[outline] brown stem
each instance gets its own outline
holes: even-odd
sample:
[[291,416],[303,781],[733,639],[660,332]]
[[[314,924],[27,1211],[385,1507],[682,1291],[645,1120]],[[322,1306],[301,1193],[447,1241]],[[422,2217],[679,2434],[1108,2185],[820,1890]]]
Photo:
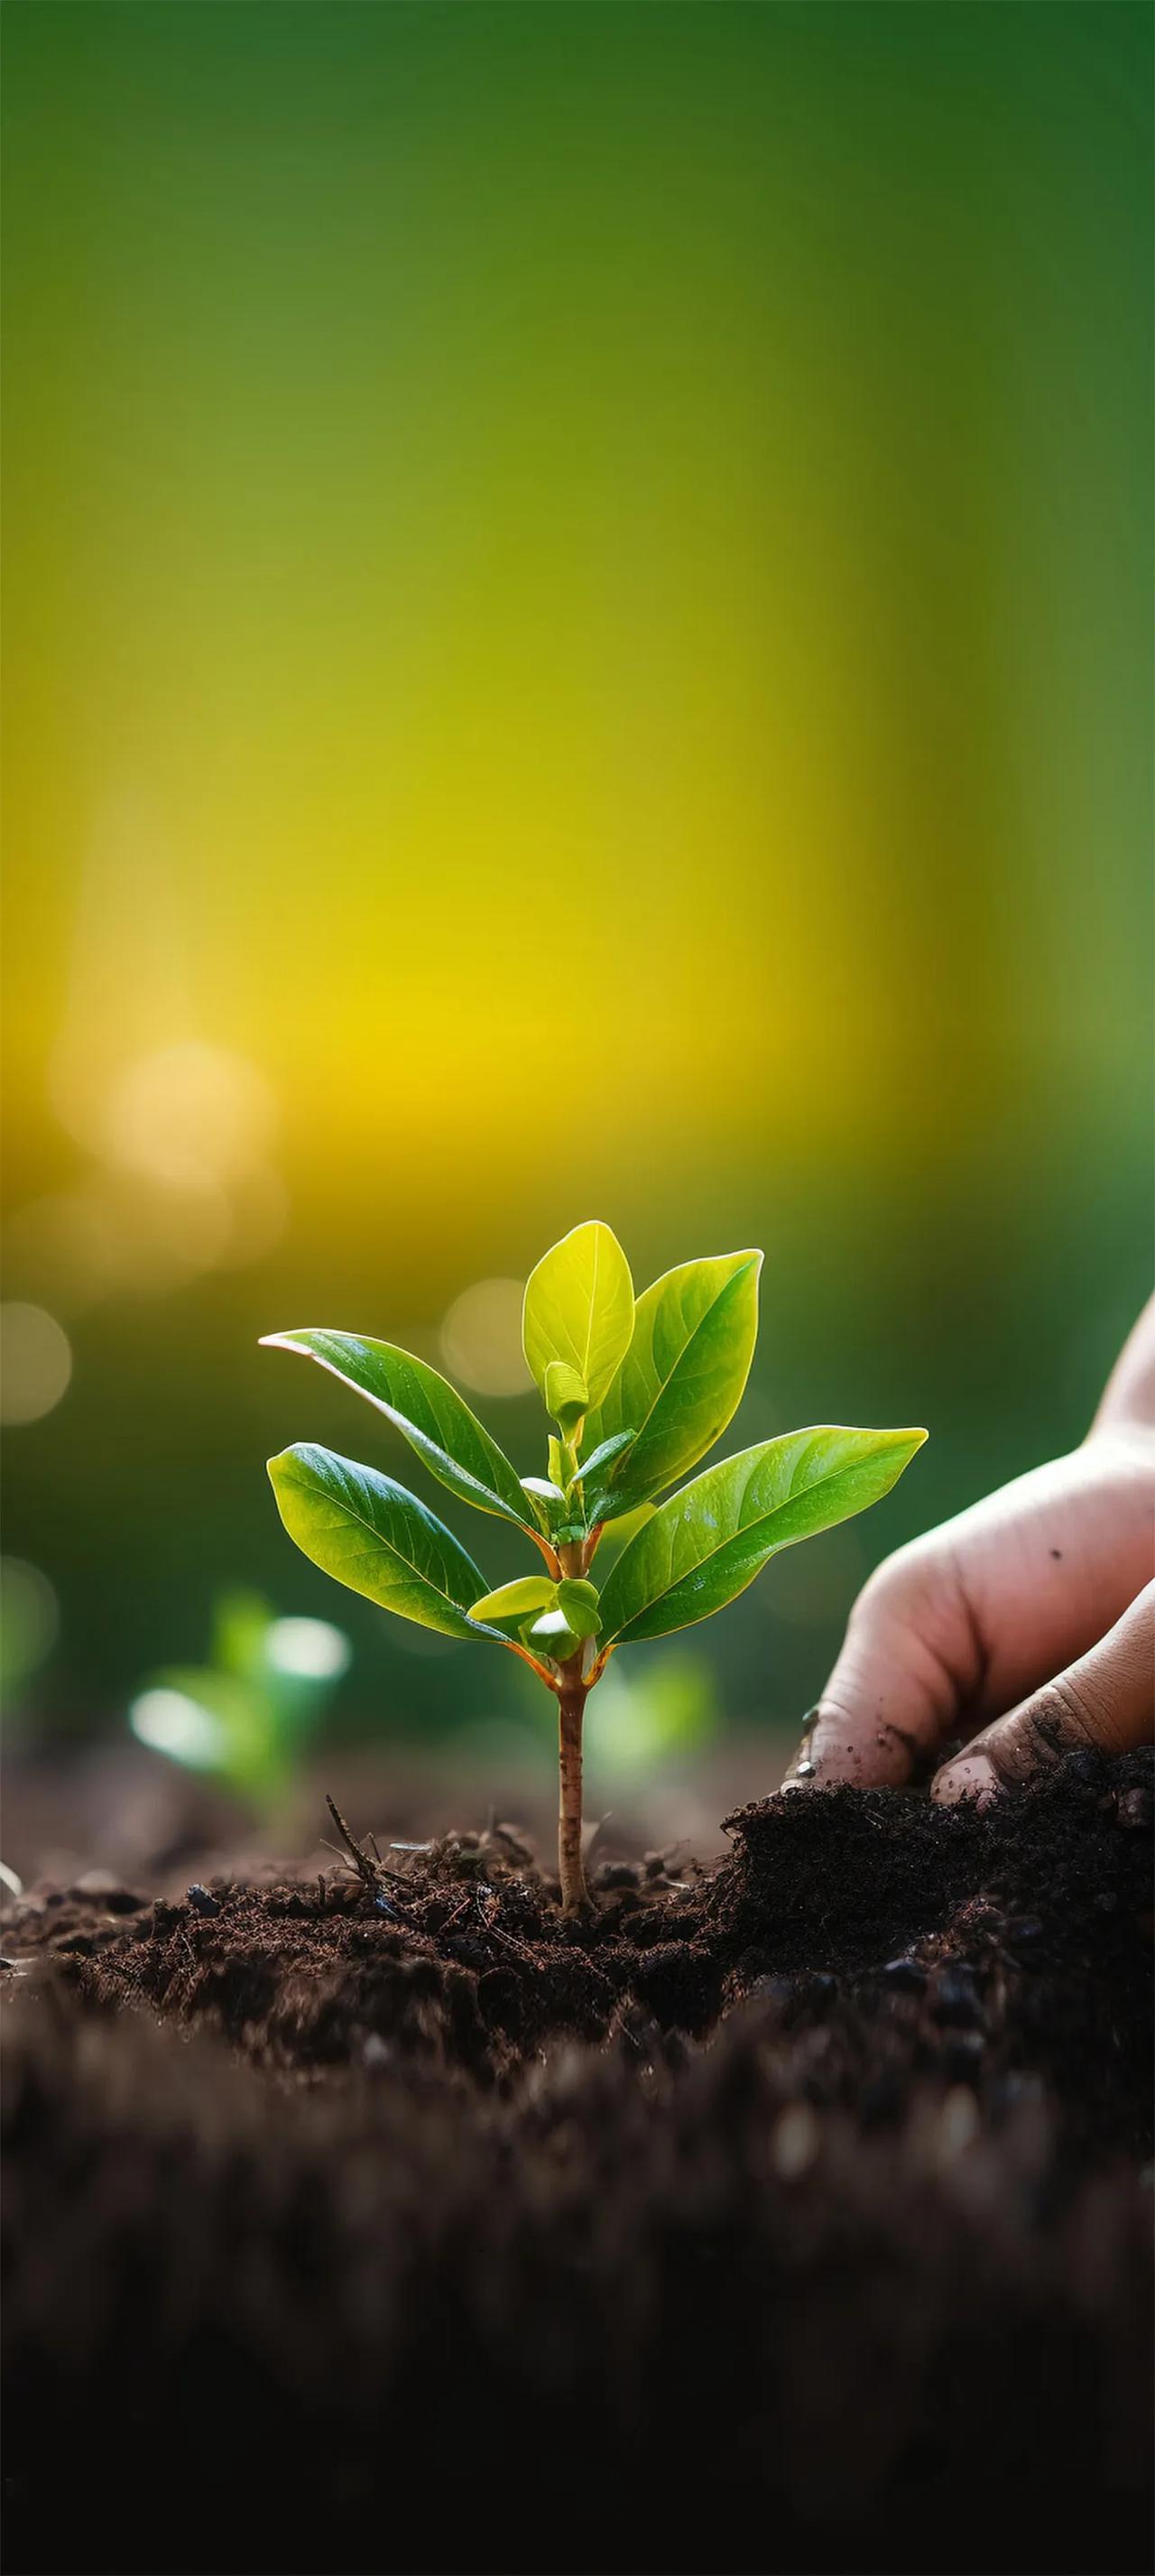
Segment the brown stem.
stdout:
[[583,1914],[591,1908],[582,1860],[582,1726],[587,1689],[580,1676],[580,1654],[563,1671],[564,1677],[558,1691],[560,1783],[559,1826],[559,1871],[563,1914],[570,1917]]
[[550,1542],[540,1533],[527,1524],[523,1524],[527,1535],[532,1538],[542,1554],[550,1575],[556,1580],[560,1578],[561,1568],[559,1558]]
[[511,1639],[505,1639],[506,1646],[528,1664],[542,1682],[551,1690],[555,1690],[556,1686],[552,1670],[522,1645]]

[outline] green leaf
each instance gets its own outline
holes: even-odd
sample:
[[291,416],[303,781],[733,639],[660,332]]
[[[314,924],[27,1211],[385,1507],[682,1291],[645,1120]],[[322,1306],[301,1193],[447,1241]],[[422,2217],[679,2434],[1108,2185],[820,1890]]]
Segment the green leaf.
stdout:
[[927,1436],[922,1429],[882,1431],[826,1427],[803,1430],[757,1446],[707,1470],[655,1512],[612,1567],[601,1595],[602,1643],[657,1637],[708,1617],[743,1591],[774,1552],[848,1518],[886,1494]]
[[548,1576],[531,1577],[513,1581],[473,1602],[470,1614],[476,1620],[494,1622],[507,1619],[519,1619],[555,1606],[557,1586]]
[[454,1637],[498,1634],[470,1620],[469,1605],[481,1596],[484,1578],[453,1534],[413,1495],[376,1471],[312,1444],[297,1444],[270,1461],[268,1470],[284,1526],[305,1555],[338,1581],[399,1616]]
[[534,1515],[546,1535],[552,1535],[566,1511],[566,1496],[561,1487],[546,1479],[528,1477],[520,1480],[524,1492],[529,1496]]
[[524,1528],[533,1526],[520,1482],[511,1464],[457,1391],[433,1368],[394,1345],[320,1327],[263,1336],[264,1345],[302,1352],[370,1400],[410,1443],[439,1482],[459,1498]]
[[756,1339],[758,1283],[763,1254],[749,1249],[729,1255],[702,1259],[676,1268],[657,1280],[638,1298],[632,1344],[600,1408],[587,1417],[586,1436],[600,1444],[636,1424],[635,1441],[618,1456],[602,1504],[603,1511],[623,1515],[689,1471],[707,1452],[734,1415],[745,1387]]
[[583,1639],[598,1634],[601,1618],[599,1594],[596,1585],[581,1578],[565,1578],[556,1586],[556,1607],[564,1616],[571,1631],[577,1639]]
[[617,1518],[609,1518],[602,1523],[597,1555],[601,1588],[604,1590],[610,1564],[620,1556],[639,1531],[653,1516],[657,1506],[648,1502]]
[[536,1649],[549,1655],[556,1661],[568,1661],[577,1651],[582,1641],[580,1637],[569,1625],[563,1612],[558,1608],[544,1613],[522,1632],[524,1640]]
[[580,1422],[588,1404],[588,1391],[585,1380],[565,1361],[551,1360],[545,1366],[543,1392],[547,1410],[565,1432]]
[[574,1483],[581,1483],[588,1496],[606,1482],[605,1471],[613,1459],[632,1443],[636,1436],[636,1430],[631,1426],[602,1441],[591,1453],[579,1462]]
[[609,1227],[595,1220],[577,1227],[543,1257],[532,1273],[526,1287],[523,1315],[523,1342],[527,1363],[549,1409],[548,1371],[561,1362],[583,1385],[582,1407],[595,1407],[601,1402],[630,1344],[634,1313],[632,1281],[624,1253]]

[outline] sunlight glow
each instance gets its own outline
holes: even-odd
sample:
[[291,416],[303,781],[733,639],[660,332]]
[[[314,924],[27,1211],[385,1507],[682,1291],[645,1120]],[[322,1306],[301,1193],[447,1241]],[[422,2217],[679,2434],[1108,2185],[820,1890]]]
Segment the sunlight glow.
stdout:
[[496,1277],[479,1281],[461,1294],[448,1310],[441,1329],[441,1350],[450,1374],[475,1391],[491,1396],[512,1397],[528,1392],[530,1381],[521,1346],[522,1283],[512,1278]]

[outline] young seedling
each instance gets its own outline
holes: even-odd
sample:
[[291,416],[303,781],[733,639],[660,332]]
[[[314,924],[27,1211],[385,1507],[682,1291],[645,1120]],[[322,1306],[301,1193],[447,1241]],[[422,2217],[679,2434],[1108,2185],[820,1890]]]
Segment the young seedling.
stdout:
[[[656,1499],[700,1461],[735,1414],[755,1350],[760,1252],[749,1250],[690,1262],[663,1275],[636,1300],[626,1257],[608,1225],[581,1224],[543,1257],[525,1287],[523,1338],[526,1360],[557,1430],[549,1437],[546,1476],[522,1478],[454,1388],[427,1364],[390,1344],[324,1328],[272,1334],[267,1343],[308,1355],[373,1403],[450,1493],[513,1526],[536,1545],[545,1567],[490,1591],[460,1541],[418,1499],[378,1471],[311,1444],[296,1444],[268,1463],[281,1520],[304,1553],[341,1582],[397,1614],[452,1636],[492,1640],[522,1657],[559,1701],[559,1872],[564,1913],[578,1915],[589,1905],[581,1854],[583,1710],[616,1650],[697,1623],[736,1598],[777,1551],[846,1519],[887,1493],[927,1435],[923,1430],[808,1429],[763,1442],[712,1467],[659,1505]],[[629,1518],[638,1522],[600,1590],[591,1571],[604,1533]]]
[[210,1663],[199,1667],[172,1667],[157,1673],[131,1704],[128,1723],[138,1739],[252,1806],[271,1810],[291,1785],[309,1740],[351,1657],[347,1637],[328,1622],[305,1618],[279,1618],[259,1596],[228,1592],[215,1605]]

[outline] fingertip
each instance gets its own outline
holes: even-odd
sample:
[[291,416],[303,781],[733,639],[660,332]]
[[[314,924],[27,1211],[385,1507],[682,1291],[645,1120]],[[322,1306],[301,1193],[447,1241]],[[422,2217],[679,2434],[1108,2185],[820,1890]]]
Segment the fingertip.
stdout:
[[781,1785],[783,1790],[810,1789],[821,1786],[841,1785],[855,1776],[856,1756],[854,1745],[834,1740],[831,1732],[830,1713],[820,1704],[808,1712],[804,1720],[801,1739],[789,1763]]
[[931,1796],[937,1803],[948,1805],[970,1798],[982,1809],[986,1808],[998,1793],[1000,1783],[993,1765],[986,1755],[971,1752],[946,1765],[935,1777],[931,1785]]
[[812,1767],[809,1784],[819,1786],[890,1787],[907,1785],[916,1768],[920,1749],[912,1732],[880,1717],[856,1716],[827,1703],[804,1751]]
[[783,1790],[812,1789],[850,1785],[854,1786],[877,1785],[869,1776],[861,1747],[843,1733],[836,1741],[829,1737],[820,1743],[814,1737],[806,1738],[792,1759],[781,1785]]

